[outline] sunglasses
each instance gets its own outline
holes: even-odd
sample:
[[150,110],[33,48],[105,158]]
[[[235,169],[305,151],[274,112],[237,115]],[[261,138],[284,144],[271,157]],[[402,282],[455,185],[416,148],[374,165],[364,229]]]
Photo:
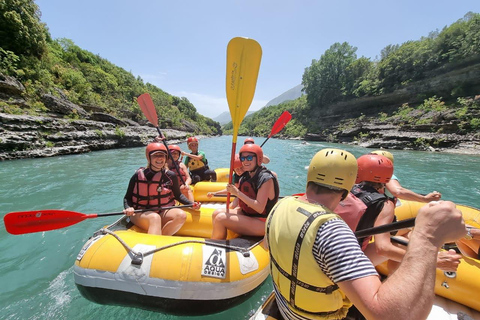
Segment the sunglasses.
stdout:
[[240,156],[240,161],[243,162],[247,160],[248,161],[252,161],[254,157],[257,157],[254,155],[250,155],[246,156]]

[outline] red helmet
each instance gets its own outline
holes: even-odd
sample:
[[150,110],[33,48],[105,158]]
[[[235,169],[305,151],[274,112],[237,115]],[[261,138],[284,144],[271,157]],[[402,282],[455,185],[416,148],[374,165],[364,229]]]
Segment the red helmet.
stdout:
[[169,145],[168,148],[171,151],[179,151],[177,152],[181,153],[181,148],[177,145]]
[[363,181],[375,182],[380,183],[388,183],[390,180],[394,170],[392,161],[389,159],[387,157],[375,154],[369,154],[361,156],[357,159],[358,169],[356,183]]
[[240,156],[243,152],[248,152],[253,153],[256,155],[257,161],[257,165],[260,166],[262,165],[263,157],[263,152],[260,146],[259,146],[255,144],[244,144],[241,148],[239,152]]
[[252,138],[247,138],[244,140],[244,144],[249,144],[247,143],[255,144],[254,139]]
[[162,152],[166,155],[168,155],[167,149],[164,144],[157,142],[151,142],[153,143],[149,143],[146,148],[146,157],[149,162],[150,160],[150,156],[155,153]]
[[233,167],[233,169],[237,169],[242,167],[242,162],[240,160],[240,156],[239,154],[235,154],[234,162]]
[[198,144],[198,139],[196,137],[192,136],[193,137],[189,137],[187,140],[187,145],[193,142],[197,142]]

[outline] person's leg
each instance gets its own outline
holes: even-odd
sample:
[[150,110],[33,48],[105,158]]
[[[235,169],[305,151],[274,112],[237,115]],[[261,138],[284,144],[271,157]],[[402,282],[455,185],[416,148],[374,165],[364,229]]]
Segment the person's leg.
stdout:
[[206,171],[207,180],[209,180],[213,182],[216,182],[217,180],[217,176],[215,171],[210,169]]
[[[226,239],[227,235],[227,229],[221,224],[220,220],[221,219],[217,217],[220,215],[225,215],[226,209],[227,208],[220,208],[215,210],[212,214],[212,227],[213,225],[211,239]],[[235,211],[234,210],[234,209],[230,209],[229,212]]]
[[175,209],[170,209],[165,211],[161,213],[162,219],[162,235],[173,235],[182,227],[186,220],[186,213],[182,209],[178,208],[173,208]]
[[131,215],[130,219],[134,224],[143,229],[147,231],[148,234],[152,234],[161,235],[162,233],[162,217],[156,212],[151,211],[147,212],[144,212],[140,214]]
[[192,185],[193,185],[201,181],[202,181],[200,176],[197,174],[193,174],[191,175],[192,181]]
[[246,216],[242,214],[238,214],[239,209],[231,209],[228,214],[224,212],[218,213],[215,217],[213,222],[213,226],[212,239],[225,239],[227,235],[227,229],[242,235],[257,236],[265,236],[265,222],[259,219]]

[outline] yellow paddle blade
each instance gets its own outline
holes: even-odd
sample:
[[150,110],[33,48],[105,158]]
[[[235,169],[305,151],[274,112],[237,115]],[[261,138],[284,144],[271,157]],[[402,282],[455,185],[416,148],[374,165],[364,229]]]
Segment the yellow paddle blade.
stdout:
[[239,127],[249,108],[253,99],[261,61],[262,51],[261,47],[257,41],[247,38],[237,37],[231,39],[227,47],[227,60],[226,83],[226,94],[232,120],[233,128],[233,142],[236,142]]

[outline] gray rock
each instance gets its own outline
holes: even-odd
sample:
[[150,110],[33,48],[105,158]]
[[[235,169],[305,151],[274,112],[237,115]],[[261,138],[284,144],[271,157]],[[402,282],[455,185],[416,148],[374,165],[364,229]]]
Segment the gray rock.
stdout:
[[11,95],[18,96],[22,94],[25,90],[25,88],[22,83],[15,78],[13,77],[7,76],[1,73],[0,74],[0,92]]
[[42,101],[47,108],[52,112],[57,113],[64,115],[69,115],[76,114],[83,118],[88,118],[88,113],[84,109],[77,105],[67,100],[58,98],[50,94],[44,94],[42,97]]

